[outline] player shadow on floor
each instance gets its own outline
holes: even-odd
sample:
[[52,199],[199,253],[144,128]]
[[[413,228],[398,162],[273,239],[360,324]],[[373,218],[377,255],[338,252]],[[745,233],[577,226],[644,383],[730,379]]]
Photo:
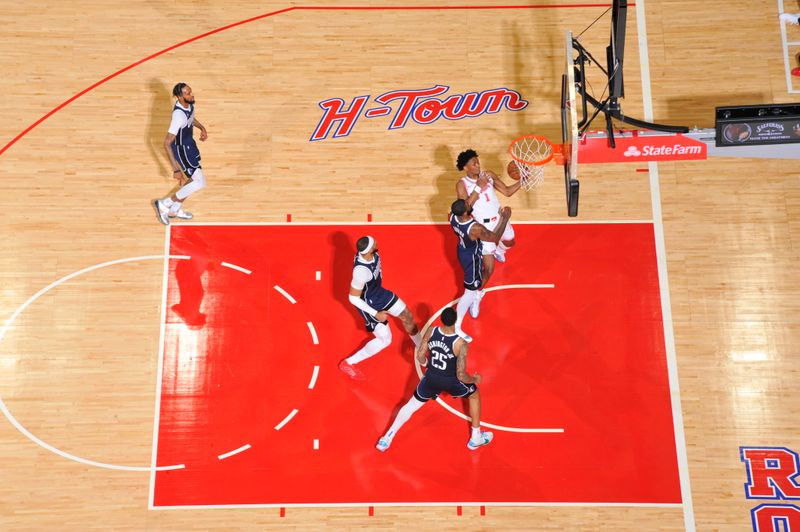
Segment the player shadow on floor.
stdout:
[[213,262],[210,257],[208,245],[198,232],[178,232],[173,236],[174,246],[181,249],[181,253],[190,256],[190,260],[178,260],[175,269],[175,275],[180,299],[178,303],[173,305],[171,309],[185,324],[188,328],[195,330],[203,328],[206,323],[206,315],[200,311],[205,294],[202,279],[202,274],[213,269]]

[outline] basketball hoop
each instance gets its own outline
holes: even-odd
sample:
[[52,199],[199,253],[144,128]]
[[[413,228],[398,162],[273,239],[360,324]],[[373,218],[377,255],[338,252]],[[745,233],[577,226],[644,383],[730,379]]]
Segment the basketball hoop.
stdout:
[[543,183],[544,165],[551,161],[558,151],[547,138],[537,135],[525,135],[514,140],[509,147],[509,153],[520,172],[520,178],[522,186],[526,191],[532,190]]

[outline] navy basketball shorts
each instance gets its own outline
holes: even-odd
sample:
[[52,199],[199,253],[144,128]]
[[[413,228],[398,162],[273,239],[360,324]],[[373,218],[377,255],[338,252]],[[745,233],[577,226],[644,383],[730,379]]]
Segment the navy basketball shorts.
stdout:
[[415,389],[414,397],[421,402],[425,402],[437,398],[440,393],[445,392],[454,397],[468,397],[474,393],[478,388],[475,384],[466,384],[462,382],[455,376],[433,375],[427,372]]

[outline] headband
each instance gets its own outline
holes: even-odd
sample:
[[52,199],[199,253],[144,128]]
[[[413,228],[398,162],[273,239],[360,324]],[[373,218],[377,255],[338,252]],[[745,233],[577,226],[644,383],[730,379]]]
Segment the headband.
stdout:
[[360,251],[358,255],[363,255],[367,254],[373,249],[374,245],[375,242],[373,237],[368,235],[368,237],[367,235],[368,241],[367,246],[364,251]]

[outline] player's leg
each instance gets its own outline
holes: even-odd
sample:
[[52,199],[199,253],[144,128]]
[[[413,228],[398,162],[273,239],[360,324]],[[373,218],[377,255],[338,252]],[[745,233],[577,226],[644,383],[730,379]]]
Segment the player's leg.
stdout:
[[460,298],[456,307],[456,311],[457,317],[455,327],[456,333],[464,339],[468,343],[472,341],[472,337],[465,333],[461,327],[464,318],[467,312],[478,298],[478,294],[479,290],[475,290],[466,288],[461,298]]
[[390,345],[392,338],[391,330],[386,323],[377,323],[374,327],[372,334],[376,337],[369,341],[360,349],[350,356],[340,362],[339,367],[343,372],[355,380],[363,380],[367,377],[355,365],[373,356]]
[[505,254],[507,250],[515,245],[515,232],[511,224],[508,222],[500,241],[497,245],[494,255],[497,261],[502,263],[506,261]]
[[470,450],[474,450],[491,442],[493,438],[493,433],[481,430],[480,425],[481,403],[480,394],[476,387],[475,391],[469,397],[469,413],[471,420],[471,436],[467,445]]
[[419,346],[421,340],[421,336],[417,325],[410,310],[401,298],[397,298],[397,301],[386,311],[391,315],[400,319],[406,332],[411,338],[415,346]]
[[436,391],[431,388],[427,379],[423,377],[413,395],[407,403],[400,409],[387,433],[381,438],[376,446],[377,449],[382,452],[388,449],[391,444],[394,437],[399,430],[410,418],[419,409],[429,400],[435,398],[437,395]]
[[169,216],[184,219],[190,219],[194,216],[190,213],[182,210],[182,204],[188,197],[206,187],[206,180],[202,168],[195,168],[191,173],[189,181],[174,194],[169,205]]

